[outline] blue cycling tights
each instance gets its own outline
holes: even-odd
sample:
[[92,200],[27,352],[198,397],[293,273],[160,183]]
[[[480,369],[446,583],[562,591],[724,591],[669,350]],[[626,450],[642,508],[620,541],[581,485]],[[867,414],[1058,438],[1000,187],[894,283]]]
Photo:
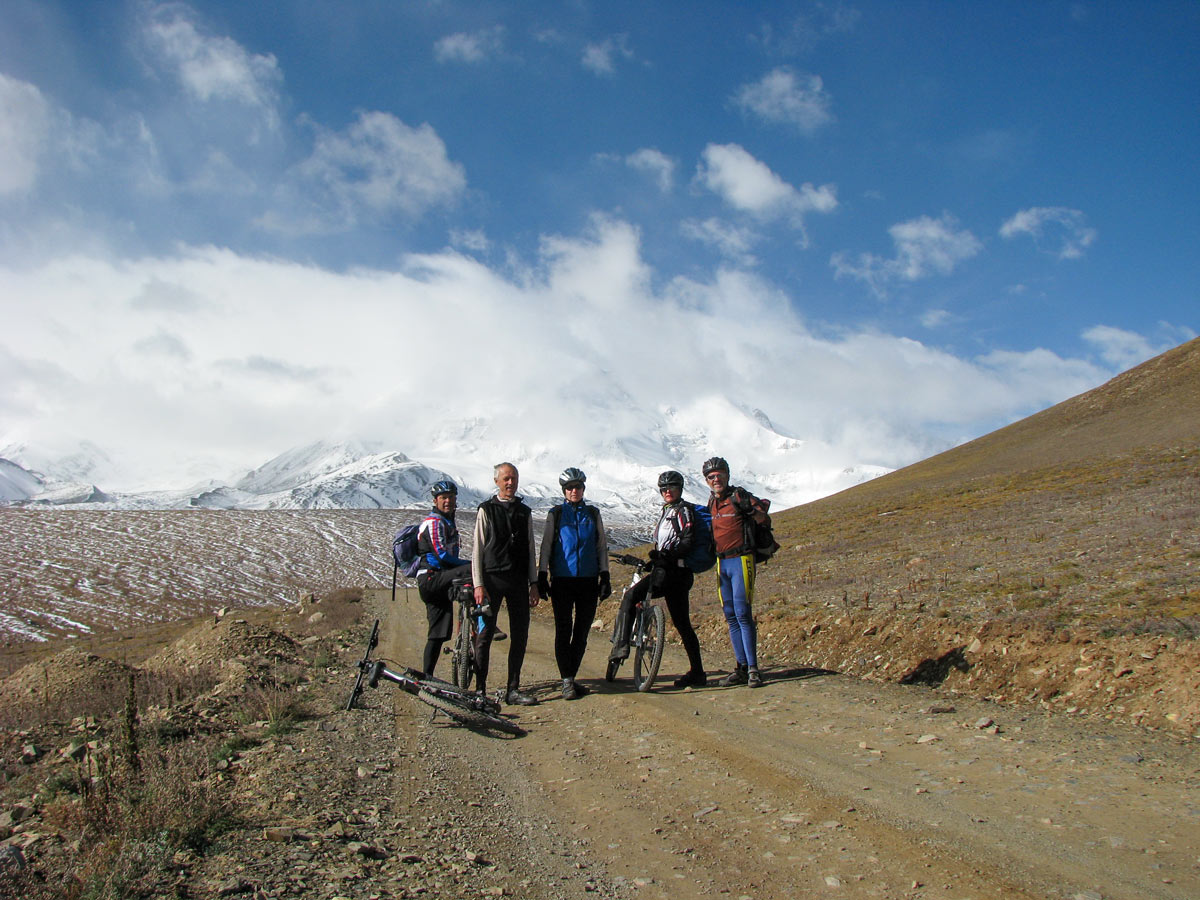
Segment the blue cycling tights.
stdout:
[[752,610],[755,576],[755,562],[752,553],[738,557],[721,559],[718,562],[719,588],[724,614],[728,625],[731,642],[737,664],[742,666],[757,667],[757,652],[756,629]]

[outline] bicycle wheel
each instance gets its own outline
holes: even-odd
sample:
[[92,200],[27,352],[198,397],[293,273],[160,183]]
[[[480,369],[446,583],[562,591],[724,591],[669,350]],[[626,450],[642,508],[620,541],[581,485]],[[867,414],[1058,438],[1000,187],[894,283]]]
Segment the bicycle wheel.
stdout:
[[472,727],[500,731],[515,735],[523,735],[527,732],[518,725],[501,716],[477,709],[465,703],[456,702],[453,698],[433,693],[422,688],[417,694],[418,698],[435,709],[443,712],[460,723]]
[[473,635],[473,618],[467,606],[459,603],[459,630],[452,653],[453,683],[458,687],[464,690],[469,689],[474,672],[472,639]]
[[634,684],[638,691],[643,692],[649,691],[658,672],[663,652],[665,640],[665,615],[660,605],[646,605],[639,616],[640,639],[637,643],[634,661]]

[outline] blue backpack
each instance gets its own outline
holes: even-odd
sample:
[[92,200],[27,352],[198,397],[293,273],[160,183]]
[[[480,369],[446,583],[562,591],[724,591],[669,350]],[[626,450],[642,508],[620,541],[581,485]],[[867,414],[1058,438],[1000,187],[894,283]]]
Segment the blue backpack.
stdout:
[[710,570],[715,566],[717,559],[712,529],[712,516],[708,506],[689,503],[693,511],[693,535],[692,546],[684,560],[687,566],[693,573],[697,574]]
[[414,577],[419,569],[422,555],[418,548],[418,538],[420,523],[405,526],[395,537],[393,543],[393,555],[396,567],[407,577]]

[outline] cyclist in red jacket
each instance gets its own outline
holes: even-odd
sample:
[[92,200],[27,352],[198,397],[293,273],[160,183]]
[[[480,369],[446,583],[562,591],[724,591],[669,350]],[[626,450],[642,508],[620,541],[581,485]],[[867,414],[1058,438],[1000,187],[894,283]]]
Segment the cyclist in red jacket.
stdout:
[[747,684],[753,688],[761,687],[763,680],[758,668],[756,627],[752,607],[756,569],[752,525],[754,520],[765,521],[766,514],[752,503],[753,497],[742,488],[730,486],[729,464],[723,457],[712,457],[703,464],[703,474],[712,492],[708,503],[712,518],[713,536],[717,554],[720,595],[735,657],[735,669],[718,683],[725,686]]

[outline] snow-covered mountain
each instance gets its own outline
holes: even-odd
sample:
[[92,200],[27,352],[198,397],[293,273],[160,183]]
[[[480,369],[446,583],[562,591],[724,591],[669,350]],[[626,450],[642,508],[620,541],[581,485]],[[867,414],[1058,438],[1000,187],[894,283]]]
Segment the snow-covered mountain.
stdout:
[[481,418],[441,422],[423,434],[414,429],[405,452],[378,441],[321,441],[286,451],[228,484],[212,482],[181,489],[134,493],[106,492],[92,484],[45,477],[45,469],[76,475],[97,470],[78,456],[56,471],[54,461],[41,461],[44,469],[37,473],[25,465],[28,451],[16,453],[0,466],[0,503],[101,508],[355,509],[423,507],[429,503],[428,485],[447,477],[460,485],[460,507],[471,508],[491,494],[493,464],[510,460],[521,469],[521,493],[533,507],[547,508],[561,497],[557,477],[564,466],[579,466],[588,473],[588,499],[604,507],[612,521],[634,522],[645,519],[658,504],[657,475],[672,468],[686,475],[685,497],[701,502],[709,494],[699,471],[703,460],[718,453],[730,461],[734,482],[772,500],[775,511],[813,500],[885,473],[885,467],[848,463],[829,444],[788,435],[761,410],[712,396],[682,409],[666,408],[653,415],[622,405],[622,397],[593,407],[585,418],[601,440],[528,440],[528,423],[497,422]]
[[28,500],[45,490],[45,485],[40,478],[16,464],[6,459],[0,458],[0,502],[19,502]]

